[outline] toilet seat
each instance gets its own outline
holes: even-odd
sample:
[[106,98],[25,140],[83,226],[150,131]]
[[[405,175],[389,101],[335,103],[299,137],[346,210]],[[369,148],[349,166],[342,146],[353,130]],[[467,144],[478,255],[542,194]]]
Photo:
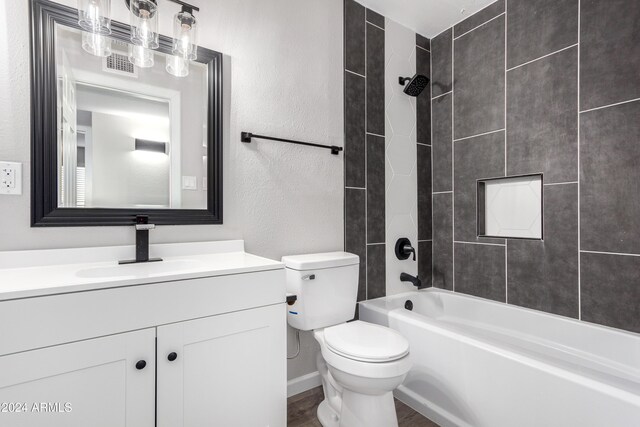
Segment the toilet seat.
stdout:
[[409,353],[409,342],[401,335],[392,329],[382,326],[361,321],[354,321],[330,327],[324,329],[324,339],[329,350],[343,357],[361,362],[374,363],[390,362],[401,359]]

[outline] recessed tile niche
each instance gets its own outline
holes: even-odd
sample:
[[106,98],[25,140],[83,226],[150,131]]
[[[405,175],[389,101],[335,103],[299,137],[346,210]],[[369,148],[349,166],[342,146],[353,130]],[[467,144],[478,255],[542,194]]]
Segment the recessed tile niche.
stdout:
[[542,224],[543,220],[542,209],[543,204],[542,181],[542,175],[521,176],[479,180],[477,190],[478,201],[477,205],[478,209],[477,217],[478,231],[478,236],[485,237],[518,238],[527,239],[542,239]]

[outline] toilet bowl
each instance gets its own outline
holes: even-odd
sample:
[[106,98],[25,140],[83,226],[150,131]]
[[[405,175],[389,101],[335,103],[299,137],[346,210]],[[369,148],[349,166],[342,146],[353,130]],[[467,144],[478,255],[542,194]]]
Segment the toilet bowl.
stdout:
[[353,318],[357,297],[359,262],[358,256],[344,252],[289,256],[283,257],[287,276],[287,291],[297,296],[296,302],[287,306],[289,325],[303,331],[313,330],[321,349],[316,358],[318,370],[321,376],[325,398],[318,408],[318,419],[324,427],[397,427],[397,419],[392,391],[401,384],[411,367],[408,341],[397,332],[389,328],[360,321],[347,322]]
[[314,336],[321,346],[321,357],[317,358],[318,369],[323,379],[325,398],[318,410],[318,418],[324,427],[393,427],[398,425],[392,391],[402,383],[411,367],[408,355],[409,351],[408,342],[398,333],[388,328],[359,321],[348,323],[314,331]]

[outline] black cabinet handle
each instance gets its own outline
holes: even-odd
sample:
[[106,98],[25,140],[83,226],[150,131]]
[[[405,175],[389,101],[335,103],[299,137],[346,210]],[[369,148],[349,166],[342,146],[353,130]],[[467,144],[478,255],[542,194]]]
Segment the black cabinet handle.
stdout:
[[145,360],[140,360],[135,364],[136,369],[141,370],[145,368],[147,364]]
[[174,362],[177,358],[177,354],[176,352],[172,352],[168,355],[167,359],[172,362],[173,360]]

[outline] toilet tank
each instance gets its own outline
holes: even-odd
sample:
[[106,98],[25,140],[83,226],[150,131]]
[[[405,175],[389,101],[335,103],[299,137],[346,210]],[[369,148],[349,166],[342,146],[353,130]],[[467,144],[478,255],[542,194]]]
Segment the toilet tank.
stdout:
[[300,330],[310,330],[327,327],[353,319],[357,300],[359,268],[359,256],[345,252],[330,252],[324,253],[288,256],[281,258],[286,268],[287,292],[295,294],[298,298],[293,304],[287,306],[289,325]]

